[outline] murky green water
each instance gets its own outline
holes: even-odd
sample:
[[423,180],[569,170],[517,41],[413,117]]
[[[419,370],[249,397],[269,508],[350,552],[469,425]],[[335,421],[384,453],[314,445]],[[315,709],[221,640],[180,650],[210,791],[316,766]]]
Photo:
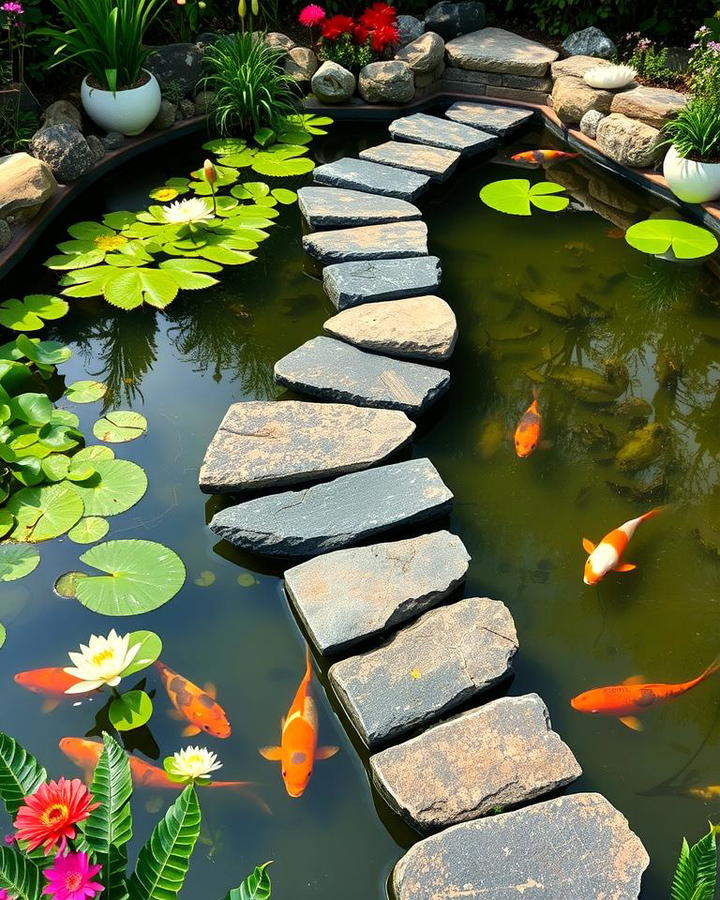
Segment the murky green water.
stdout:
[[[643,897],[664,896],[682,833],[697,837],[720,806],[682,795],[682,788],[720,783],[718,678],[646,716],[643,733],[630,732],[613,720],[585,717],[569,708],[570,696],[641,673],[651,680],[684,680],[698,673],[720,650],[717,635],[720,563],[692,533],[717,521],[718,400],[720,315],[711,304],[720,287],[709,269],[649,260],[607,232],[617,226],[588,209],[521,219],[490,211],[476,197],[484,182],[525,173],[494,162],[471,165],[421,202],[430,228],[431,250],[443,259],[443,295],[457,312],[460,329],[449,395],[421,425],[412,453],[431,458],[457,497],[450,524],[474,556],[466,592],[505,600],[515,616],[521,643],[511,694],[537,691],[548,702],[554,725],[574,750],[587,774],[573,789],[600,790],[626,814],[654,858]],[[303,669],[303,642],[281,591],[282,564],[249,557],[215,540],[205,525],[216,504],[197,490],[197,471],[207,444],[231,401],[282,396],[272,383],[273,362],[319,331],[331,308],[317,282],[305,274],[298,211],[286,210],[252,265],[226,270],[218,288],[182,295],[164,312],[122,313],[98,301],[75,302],[72,314],[52,327],[52,336],[74,347],[66,381],[90,375],[111,382],[118,404],[144,412],[151,426],[146,437],[118,448],[118,455],[144,465],[151,487],[136,508],[111,520],[110,537],[143,537],[166,542],[187,564],[188,583],[170,604],[136,622],[162,635],[166,663],[197,683],[213,681],[234,728],[231,740],[206,740],[224,761],[223,777],[254,780],[272,809],[271,817],[238,795],[209,791],[202,795],[205,826],[184,896],[218,899],[257,863],[272,858],[277,897],[316,900],[381,898],[391,865],[413,838],[370,792],[363,764],[324,693],[317,689],[322,743],[338,743],[342,753],[318,767],[302,800],[287,798],[277,768],[259,757],[257,747],[274,741]],[[74,772],[56,746],[60,737],[91,732],[98,702],[41,713],[39,699],[12,683],[17,670],[63,663],[65,651],[111,623],[51,593],[56,575],[73,567],[82,548],[63,538],[42,546],[42,565],[29,577],[2,589],[1,615],[10,636],[0,656],[2,726],[42,758],[55,776]],[[612,448],[636,422],[594,408],[547,380],[540,390],[548,446],[523,462],[514,455],[511,432],[531,398],[531,381],[569,362],[599,368],[610,358],[622,359],[631,380],[626,394],[651,403],[650,420],[666,427],[667,448],[658,462],[634,475],[616,471]],[[110,210],[145,206],[148,189],[198,164],[200,138],[127,165],[77,204],[3,286],[3,296],[52,289],[55,277],[40,265],[68,224]],[[661,500],[672,509],[638,531],[628,554],[639,570],[589,588],[582,584],[582,535],[594,539]],[[564,163],[547,176],[593,191],[620,222],[644,217],[646,200],[577,163]],[[136,750],[157,760],[185,744],[160,688],[149,742]],[[383,138],[383,129],[336,129],[315,151],[323,161]],[[552,291],[566,298],[582,297],[583,319],[557,320],[523,299]],[[142,790],[136,834],[143,839],[168,797]],[[676,384],[659,385],[655,368],[658,356],[682,368]],[[634,500],[607,483],[648,491],[648,499]],[[87,434],[98,409],[76,406]],[[517,150],[548,144],[537,136],[520,141]],[[216,576],[209,587],[194,584],[204,571]]]

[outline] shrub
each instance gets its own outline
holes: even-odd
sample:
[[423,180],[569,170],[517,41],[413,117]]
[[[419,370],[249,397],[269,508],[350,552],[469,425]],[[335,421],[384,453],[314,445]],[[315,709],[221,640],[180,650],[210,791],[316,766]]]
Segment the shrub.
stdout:
[[711,24],[702,25],[695,34],[695,39],[690,48],[694,51],[688,66],[689,85],[694,95],[720,98],[720,17],[710,20]]
[[668,142],[673,144],[681,157],[702,162],[720,162],[720,97],[697,96],[691,99],[685,107],[679,111],[677,115],[665,125],[663,130]]
[[683,77],[680,73],[669,68],[667,64],[668,50],[659,46],[648,37],[641,36],[639,32],[634,32],[625,35],[618,43],[618,58],[635,69],[642,81],[649,84],[669,86],[683,82]]

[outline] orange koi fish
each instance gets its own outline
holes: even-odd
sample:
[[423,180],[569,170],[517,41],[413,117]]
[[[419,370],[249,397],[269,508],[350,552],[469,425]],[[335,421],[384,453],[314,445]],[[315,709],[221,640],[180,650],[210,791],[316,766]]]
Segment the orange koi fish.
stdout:
[[203,690],[182,676],[176,673],[158,660],[154,665],[160,673],[166,691],[175,709],[173,716],[181,720],[185,719],[190,723],[182,732],[183,736],[190,737],[198,734],[203,731],[217,738],[228,738],[231,734],[231,727],[223,708],[215,701],[216,692],[214,686],[208,684]]
[[294,798],[299,798],[304,792],[312,774],[314,761],[327,759],[335,755],[340,748],[333,746],[317,747],[317,715],[314,702],[309,693],[312,671],[309,647],[306,658],[306,670],[287,715],[281,722],[281,746],[262,747],[259,751],[264,758],[273,761],[280,761],[283,780],[288,794]]
[[577,152],[571,153],[557,150],[539,149],[514,154],[511,158],[513,161],[539,164],[556,161],[563,159],[573,159],[578,158],[581,154]]
[[617,717],[625,726],[638,731],[642,730],[642,725],[636,716],[659,703],[677,698],[701,683],[720,669],[720,657],[718,657],[697,677],[687,682],[674,684],[662,683],[643,683],[641,676],[634,676],[625,680],[622,684],[592,689],[580,694],[570,701],[572,707],[580,712]]
[[516,428],[514,436],[514,442],[516,453],[519,458],[527,458],[537,449],[542,433],[542,419],[538,403],[538,389],[533,386],[533,400],[521,418]]
[[78,683],[79,679],[66,673],[62,667],[48,667],[17,673],[14,677],[15,682],[29,691],[47,696],[42,706],[43,712],[50,712],[56,708],[63,699],[71,699],[66,694],[67,689]]
[[585,564],[584,575],[584,583],[590,585],[596,584],[610,571],[625,573],[636,569],[636,565],[622,562],[622,556],[629,542],[639,525],[662,512],[663,507],[658,507],[636,518],[629,520],[610,532],[596,545],[586,538],[582,538],[582,546],[589,555]]

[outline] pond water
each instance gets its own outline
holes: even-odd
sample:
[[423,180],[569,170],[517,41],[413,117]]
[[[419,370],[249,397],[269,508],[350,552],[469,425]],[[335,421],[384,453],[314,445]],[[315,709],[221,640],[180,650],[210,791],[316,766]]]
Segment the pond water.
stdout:
[[[576,188],[581,199],[566,213],[520,219],[489,210],[477,198],[483,183],[527,174],[501,160],[471,164],[421,201],[434,253],[442,258],[442,294],[456,311],[460,330],[449,395],[420,425],[410,454],[430,457],[457,498],[448,526],[462,537],[473,558],[465,593],[503,599],[515,617],[521,645],[509,694],[537,691],[548,704],[554,725],[574,750],[586,773],[571,790],[599,790],[626,815],[652,855],[643,898],[665,895],[682,834],[697,838],[720,804],[686,795],[687,788],[720,784],[718,677],[644,716],[645,731],[632,732],[612,719],[587,717],[570,709],[569,699],[580,691],[642,673],[650,681],[684,681],[697,673],[718,654],[717,627],[720,532],[712,530],[717,517],[720,312],[720,284],[712,268],[651,260],[619,240],[617,226],[648,215],[647,199],[582,163],[567,161],[546,175]],[[0,614],[9,631],[0,659],[2,726],[44,761],[54,776],[75,772],[58,748],[59,738],[97,733],[98,700],[41,713],[41,700],[12,682],[16,671],[63,663],[66,651],[110,624],[155,630],[164,640],[163,661],[196,683],[213,682],[234,729],[230,740],[204,739],[223,761],[222,778],[255,781],[271,815],[241,794],[209,789],[202,794],[204,828],[183,896],[219,899],[258,863],[273,858],[274,897],[381,899],[392,864],[414,839],[369,789],[363,762],[322,688],[317,687],[321,743],[340,745],[339,755],[319,765],[301,801],[286,796],[277,766],[260,758],[257,747],[278,742],[280,724],[303,672],[304,643],[281,590],[282,563],[250,557],[215,539],[205,525],[219,504],[197,489],[197,471],[207,445],[230,402],[288,396],[271,381],[274,361],[320,331],[332,309],[300,248],[300,215],[294,206],[283,214],[251,265],[225,269],[217,288],[181,295],[165,310],[116,311],[100,300],[73,301],[71,313],[42,332],[74,349],[65,381],[92,376],[110,383],[116,405],[143,412],[150,425],[145,438],[117,447],[117,456],[141,463],[150,479],[148,493],[134,509],[112,519],[109,536],[161,540],[181,555],[188,570],[187,584],[171,603],[139,619],[110,622],[52,593],[55,577],[74,567],[83,548],[64,538],[41,545],[42,563],[28,578],[3,586]],[[201,136],[127,164],[84,196],[4,282],[3,297],[55,289],[55,275],[41,266],[69,224],[114,210],[144,208],[150,188],[199,165]],[[619,472],[613,454],[639,419],[617,414],[616,405],[593,406],[548,377],[570,363],[600,369],[612,359],[627,367],[628,396],[648,401],[646,420],[662,425],[663,452],[651,465],[635,473]],[[638,571],[609,577],[592,589],[582,583],[582,536],[594,539],[659,502],[671,504],[665,514],[639,529],[627,555]],[[127,748],[156,762],[185,743],[154,670],[147,681],[157,692],[151,733]],[[520,461],[512,449],[512,429],[532,398],[532,379],[538,382],[548,446]],[[384,139],[384,128],[336,128],[312,148],[324,162]],[[139,789],[135,842],[143,840],[169,796]],[[581,318],[561,320],[538,308],[550,293],[581,304]],[[514,150],[548,146],[548,137],[535,134],[516,140]],[[75,407],[88,434],[101,405]],[[585,199],[616,221],[609,221],[583,204]]]

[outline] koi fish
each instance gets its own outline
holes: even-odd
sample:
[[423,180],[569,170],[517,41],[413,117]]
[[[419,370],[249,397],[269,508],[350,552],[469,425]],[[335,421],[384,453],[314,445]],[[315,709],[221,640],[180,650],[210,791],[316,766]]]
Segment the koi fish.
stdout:
[[584,575],[584,583],[590,585],[596,584],[610,571],[623,573],[633,571],[637,565],[622,562],[622,556],[637,528],[640,524],[662,512],[663,508],[658,507],[636,518],[629,520],[610,532],[596,545],[586,538],[582,538],[582,546],[589,555],[585,564]]
[[517,153],[511,157],[512,160],[518,162],[535,163],[539,164],[556,161],[563,159],[573,159],[578,158],[581,154],[577,152],[570,153],[565,151],[541,149]]
[[619,239],[623,238],[625,234],[625,230],[618,227],[612,228],[607,231],[607,237],[614,239]]
[[533,400],[521,418],[516,428],[514,436],[514,442],[516,453],[519,458],[528,458],[537,448],[542,434],[542,419],[538,404],[538,388],[533,386]]
[[80,679],[68,674],[60,667],[48,667],[17,673],[14,677],[15,682],[29,691],[47,696],[42,705],[43,712],[51,712],[58,706],[63,699],[71,699],[66,696],[67,689],[78,683]]
[[287,792],[292,798],[299,798],[304,792],[312,774],[314,761],[327,759],[335,755],[340,748],[333,746],[317,747],[317,715],[314,702],[308,691],[312,676],[310,652],[308,647],[306,657],[306,670],[286,717],[281,720],[281,746],[271,746],[260,748],[259,752],[265,759],[281,762],[281,772]]
[[636,715],[659,703],[677,698],[701,683],[720,669],[720,657],[718,657],[697,677],[689,681],[675,684],[661,683],[643,683],[641,676],[632,676],[619,685],[596,688],[580,694],[570,701],[571,706],[578,711],[586,713],[614,716],[627,727],[638,731],[642,730],[642,725]]
[[160,673],[166,692],[175,709],[172,716],[190,723],[182,732],[183,736],[190,737],[198,734],[203,731],[217,738],[228,738],[231,734],[231,726],[224,711],[216,701],[216,692],[214,686],[209,684],[203,690],[182,676],[176,673],[158,660],[154,665]]
[[690,795],[707,801],[716,800],[720,797],[720,785],[709,785],[704,787],[692,787],[687,789],[686,793]]

